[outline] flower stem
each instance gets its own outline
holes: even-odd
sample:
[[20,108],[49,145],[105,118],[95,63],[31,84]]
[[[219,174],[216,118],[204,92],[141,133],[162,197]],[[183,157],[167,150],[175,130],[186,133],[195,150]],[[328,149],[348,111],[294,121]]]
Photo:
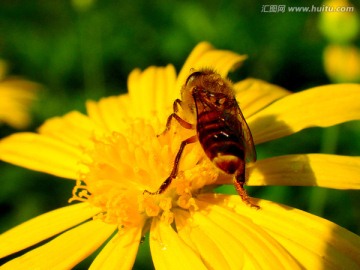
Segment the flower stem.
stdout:
[[81,56],[82,60],[85,91],[88,98],[98,98],[102,96],[105,88],[104,83],[103,59],[102,56],[101,31],[101,25],[98,21],[98,19],[90,14],[90,11],[86,11],[84,12],[79,12],[78,21],[79,40],[79,44],[80,50],[82,54]]

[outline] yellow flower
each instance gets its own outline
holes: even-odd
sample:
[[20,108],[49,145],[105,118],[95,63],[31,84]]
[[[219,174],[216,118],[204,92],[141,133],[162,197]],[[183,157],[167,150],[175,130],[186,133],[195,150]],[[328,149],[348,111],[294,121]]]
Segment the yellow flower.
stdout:
[[328,45],[325,49],[323,55],[324,64],[325,70],[328,76],[335,82],[360,82],[360,52],[358,48],[354,46],[350,45],[345,46],[335,45]]
[[360,29],[358,14],[355,7],[347,0],[325,0],[322,6],[325,7],[326,11],[320,13],[319,28],[321,32],[329,42],[337,44],[345,44],[350,42],[357,38]]
[[[89,269],[131,269],[142,237],[148,232],[151,252],[156,269],[340,269],[354,269],[360,266],[360,237],[326,220],[296,209],[261,199],[253,199],[262,208],[258,210],[244,204],[239,196],[213,193],[212,186],[231,183],[231,179],[220,174],[205,156],[198,142],[187,146],[181,161],[178,175],[164,193],[157,195],[146,194],[144,190],[155,191],[169,174],[181,141],[194,133],[175,124],[165,135],[157,136],[164,129],[167,116],[172,112],[172,103],[179,95],[179,90],[192,68],[214,67],[223,77],[246,57],[227,51],[216,50],[207,43],[200,43],[191,53],[177,77],[172,65],[163,68],[151,67],[144,71],[134,70],[128,80],[129,94],[105,98],[97,102],[87,102],[87,115],[76,112],[48,120],[36,133],[18,133],[0,141],[0,159],[11,163],[76,181],[71,200],[81,202],[43,214],[0,235],[0,256],[4,257],[55,236],[46,243],[3,265],[3,269],[68,269],[73,267],[108,241],[92,263]],[[316,87],[296,94],[259,80],[248,79],[235,84],[238,99],[251,130],[256,144],[286,136],[312,126],[328,126],[360,118],[360,85],[353,84]],[[303,185],[345,189],[360,189],[360,158],[356,157],[316,154],[280,156],[257,161],[249,170],[248,185]]]
[[28,126],[30,122],[29,112],[28,112],[30,104],[35,100],[36,90],[40,87],[37,84],[23,79],[14,77],[10,77],[6,78],[6,63],[0,59],[0,124],[5,123],[13,127],[18,129],[22,129]]

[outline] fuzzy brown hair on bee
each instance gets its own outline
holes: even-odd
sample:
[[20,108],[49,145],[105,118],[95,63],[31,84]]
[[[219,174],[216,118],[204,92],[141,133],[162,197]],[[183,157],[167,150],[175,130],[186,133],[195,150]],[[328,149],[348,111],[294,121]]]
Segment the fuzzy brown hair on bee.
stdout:
[[[238,193],[246,204],[258,208],[258,206],[252,203],[245,190],[244,185],[246,181],[245,172],[247,162],[255,162],[256,158],[256,153],[251,132],[236,100],[232,83],[227,79],[222,77],[212,69],[202,69],[192,73],[187,79],[181,90],[181,99],[175,99],[173,106],[173,113],[168,117],[166,127],[164,133],[168,132],[174,118],[183,128],[190,129],[196,129],[196,135],[190,137],[183,141],[175,158],[174,165],[171,174],[162,184],[156,192],[145,191],[151,194],[158,194],[164,192],[178,173],[180,159],[186,145],[199,141],[206,155],[213,163],[216,167],[226,174],[235,176],[233,182]],[[183,109],[184,117],[179,117],[179,106]]]

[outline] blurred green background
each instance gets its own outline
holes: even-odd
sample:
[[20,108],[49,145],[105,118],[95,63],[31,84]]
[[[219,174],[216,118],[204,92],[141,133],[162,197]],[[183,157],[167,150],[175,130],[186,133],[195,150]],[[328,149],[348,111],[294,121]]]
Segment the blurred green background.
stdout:
[[[165,65],[172,62],[179,71],[190,50],[200,41],[207,40],[217,48],[232,50],[249,56],[244,66],[232,75],[236,79],[255,77],[274,83],[293,91],[298,91],[314,86],[331,83],[324,70],[322,54],[329,41],[319,31],[318,24],[320,13],[288,12],[260,12],[265,4],[292,6],[306,6],[307,2],[302,0],[275,1],[260,3],[252,0],[238,1],[234,0],[214,1],[147,1],[143,0],[123,1],[50,1],[2,0],[0,4],[0,57],[10,64],[10,75],[19,75],[42,84],[44,88],[37,103],[32,108],[33,122],[29,130],[34,130],[47,118],[60,115],[72,110],[84,111],[84,101],[126,92],[127,76],[131,70],[138,67],[143,69],[151,65]],[[6,164],[0,163],[1,178],[0,199],[0,233],[41,213],[66,205],[73,186],[72,182]],[[359,191],[343,191],[304,187],[256,187],[248,189],[252,196],[270,199],[320,215],[360,235]],[[360,122],[352,122],[328,129],[312,128],[276,141],[257,146],[259,158],[294,153],[314,153],[323,152],[347,155],[360,155]],[[141,252],[134,269],[152,268],[146,241],[141,247]],[[3,124],[0,128],[0,138],[17,131]],[[87,269],[89,260],[80,264],[76,269]],[[322,1],[313,1],[308,5],[322,6]],[[354,38],[352,43],[359,46],[359,38]],[[358,3],[353,2],[357,11],[360,7]]]

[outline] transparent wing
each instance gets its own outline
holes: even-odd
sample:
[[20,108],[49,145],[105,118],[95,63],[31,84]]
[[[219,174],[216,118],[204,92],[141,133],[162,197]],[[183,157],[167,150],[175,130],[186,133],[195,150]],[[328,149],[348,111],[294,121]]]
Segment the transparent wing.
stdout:
[[249,127],[243,115],[239,106],[237,104],[236,109],[236,115],[238,119],[238,121],[241,125],[241,129],[245,146],[246,151],[245,152],[245,157],[247,162],[255,162],[256,160],[256,152],[252,135]]
[[[205,94],[209,92],[199,92],[197,98],[195,98],[195,102],[197,107],[197,113],[202,112],[207,112],[216,111],[218,114],[220,120],[225,123],[228,128],[230,132],[235,132],[237,136],[242,142],[245,149],[245,160],[248,162],[256,162],[256,152],[251,132],[249,128],[238,104],[235,98],[222,93],[211,93],[215,100],[210,102],[208,98]],[[228,102],[217,104],[214,101],[222,101],[220,100],[224,100]]]

